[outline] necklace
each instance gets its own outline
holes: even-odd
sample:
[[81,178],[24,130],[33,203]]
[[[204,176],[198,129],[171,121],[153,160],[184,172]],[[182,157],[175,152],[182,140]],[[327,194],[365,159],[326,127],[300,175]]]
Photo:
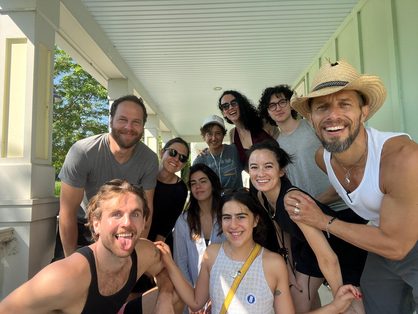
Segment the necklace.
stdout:
[[366,147],[363,153],[360,157],[352,166],[348,168],[344,166],[340,163],[336,157],[335,156],[335,160],[340,167],[345,171],[344,180],[343,180],[346,186],[348,187],[351,183],[351,171],[357,167],[358,167],[359,163],[367,156],[368,150],[367,137],[367,133],[366,135]]
[[[236,277],[241,275],[241,269],[243,265],[247,260],[251,254],[256,245],[256,243],[255,242],[252,248],[249,252],[247,256],[244,261],[236,261],[232,259],[232,254],[231,255],[231,259],[233,263],[231,264],[238,264],[238,267],[233,267],[236,269],[230,273],[230,275],[234,280]],[[231,254],[232,252],[232,250],[230,248]]]
[[219,156],[219,164],[218,164],[216,159],[214,155],[210,152],[210,154],[213,159],[215,166],[216,169],[218,173],[217,173],[220,180],[221,180],[221,165],[222,157],[224,149],[224,147],[222,147],[222,150],[220,155]]

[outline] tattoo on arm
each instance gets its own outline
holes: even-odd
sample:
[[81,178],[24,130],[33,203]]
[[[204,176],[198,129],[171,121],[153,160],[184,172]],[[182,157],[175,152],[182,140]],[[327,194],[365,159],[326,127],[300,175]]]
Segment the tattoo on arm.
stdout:
[[279,296],[281,293],[281,291],[277,289],[277,290],[274,291],[274,296]]

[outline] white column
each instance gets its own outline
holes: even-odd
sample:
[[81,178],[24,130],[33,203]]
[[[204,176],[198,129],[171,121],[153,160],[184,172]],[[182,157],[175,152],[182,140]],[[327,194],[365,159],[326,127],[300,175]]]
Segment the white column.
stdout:
[[55,243],[56,219],[58,208],[58,199],[54,197],[54,188],[55,172],[51,165],[52,135],[52,85],[55,32],[59,17],[59,0],[28,0],[26,1],[9,1],[2,5],[2,12],[0,16],[0,95],[0,136],[1,140],[0,153],[0,228],[12,228],[16,243],[16,250],[12,250],[0,256],[0,299],[36,273],[51,260]]
[[161,148],[161,144],[159,140],[160,131],[159,128],[159,120],[157,115],[153,115],[149,114],[145,126],[144,139],[144,143],[150,148],[158,155]]
[[166,131],[160,131],[160,135],[161,141],[162,146],[164,146],[167,142],[173,138],[175,137],[173,136],[172,132]]
[[129,81],[130,80],[124,79],[111,79],[109,80],[108,81],[108,94],[110,102],[110,104],[116,99],[123,96],[127,95],[134,94],[134,90]]

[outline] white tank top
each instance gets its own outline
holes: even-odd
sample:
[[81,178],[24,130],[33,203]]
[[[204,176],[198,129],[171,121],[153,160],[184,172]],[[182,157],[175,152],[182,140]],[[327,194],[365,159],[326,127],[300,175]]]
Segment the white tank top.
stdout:
[[366,128],[368,136],[368,152],[366,165],[362,180],[357,188],[349,194],[340,183],[337,178],[332,168],[330,160],[331,156],[331,153],[325,150],[323,155],[326,168],[330,182],[340,196],[350,208],[363,218],[370,221],[371,224],[375,226],[379,226],[380,218],[380,210],[381,204],[384,194],[381,192],[379,183],[380,173],[380,161],[381,153],[384,143],[389,139],[397,136],[408,135],[404,133],[382,132],[376,130],[372,128]]
[[[267,314],[274,313],[273,304],[274,298],[271,290],[267,283],[263,269],[262,260],[263,248],[260,253],[252,263],[237,289],[228,310],[227,314]],[[214,264],[210,272],[210,294],[212,302],[212,313],[219,313],[225,298],[228,293],[234,279],[234,275],[243,266],[244,262],[231,260],[225,253],[222,244]]]

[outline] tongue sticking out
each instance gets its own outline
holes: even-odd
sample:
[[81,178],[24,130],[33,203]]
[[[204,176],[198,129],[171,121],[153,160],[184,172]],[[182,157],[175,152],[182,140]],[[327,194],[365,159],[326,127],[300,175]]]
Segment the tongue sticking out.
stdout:
[[124,237],[121,236],[117,237],[118,241],[120,244],[122,249],[126,251],[128,251],[132,246],[132,237]]

